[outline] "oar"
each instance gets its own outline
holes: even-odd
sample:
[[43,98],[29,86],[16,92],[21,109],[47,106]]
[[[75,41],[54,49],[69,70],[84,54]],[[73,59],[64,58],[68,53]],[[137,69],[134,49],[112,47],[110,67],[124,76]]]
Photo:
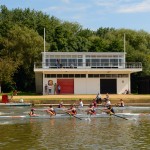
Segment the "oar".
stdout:
[[123,119],[128,120],[127,118],[120,116],[117,115],[112,113],[112,114],[109,115],[114,115],[115,116]]
[[64,112],[67,114],[76,118],[80,120],[82,120],[82,118],[78,117],[67,112]]

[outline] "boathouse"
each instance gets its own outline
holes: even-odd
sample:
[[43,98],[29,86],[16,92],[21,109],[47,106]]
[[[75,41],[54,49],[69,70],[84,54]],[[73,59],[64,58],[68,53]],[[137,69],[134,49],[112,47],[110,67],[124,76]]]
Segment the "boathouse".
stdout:
[[125,52],[42,52],[42,63],[35,63],[34,67],[36,87],[36,93],[42,93],[43,95],[48,94],[58,94],[58,86],[62,87],[60,88],[60,94],[95,94],[99,93],[104,94],[108,93],[113,94],[121,94],[126,91],[130,91],[131,87],[130,78],[131,73],[142,71],[142,64],[139,62],[126,62],[125,56]]

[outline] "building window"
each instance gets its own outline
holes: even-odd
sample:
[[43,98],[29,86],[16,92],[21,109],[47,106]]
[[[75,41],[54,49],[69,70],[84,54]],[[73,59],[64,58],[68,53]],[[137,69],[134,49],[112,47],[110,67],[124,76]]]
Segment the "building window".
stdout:
[[74,74],[69,74],[69,78],[74,78]]
[[56,78],[56,74],[51,74],[51,78]]
[[86,78],[86,74],[81,74],[81,78]]
[[63,74],[63,78],[68,78],[68,74]]
[[88,74],[88,78],[93,78],[93,74]]
[[93,77],[98,78],[99,78],[99,74],[94,74]]
[[80,74],[75,74],[75,78],[80,78]]
[[62,78],[62,74],[57,74],[57,78]]

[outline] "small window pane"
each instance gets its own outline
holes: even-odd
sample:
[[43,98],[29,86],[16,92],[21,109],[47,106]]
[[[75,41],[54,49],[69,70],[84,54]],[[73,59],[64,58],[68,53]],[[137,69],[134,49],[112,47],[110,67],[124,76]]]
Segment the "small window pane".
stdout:
[[80,78],[80,74],[75,74],[76,79],[77,78]]
[[74,74],[69,74],[70,79],[71,78],[74,78]]
[[85,74],[81,74],[81,78],[85,78],[87,76]]
[[56,78],[56,74],[51,74],[51,78]]
[[64,79],[65,78],[68,78],[68,74],[63,74]]
[[95,77],[99,78],[99,74],[94,74],[94,78]]
[[100,74],[100,77],[105,77],[105,74]]
[[89,79],[90,78],[93,78],[93,74],[88,74]]
[[117,77],[119,75],[115,74],[112,74],[112,77]]
[[62,74],[57,74],[57,78],[62,78]]

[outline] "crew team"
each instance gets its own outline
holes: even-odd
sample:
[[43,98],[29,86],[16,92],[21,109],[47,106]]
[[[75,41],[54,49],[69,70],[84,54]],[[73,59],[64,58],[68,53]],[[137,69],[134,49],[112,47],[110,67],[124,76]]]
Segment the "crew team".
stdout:
[[[111,115],[115,114],[115,112],[110,101],[108,93],[107,93],[105,98],[103,99],[102,99],[100,94],[98,93],[95,99],[93,99],[91,104],[89,106],[85,112],[89,115],[96,115],[96,112],[97,104],[101,104],[103,103],[104,107],[105,108],[101,111]],[[60,102],[60,105],[59,103],[58,108],[64,109],[64,113],[66,113],[70,115],[75,116],[77,113],[77,108],[83,108],[84,105],[82,99],[81,100],[80,98],[78,103],[75,103],[69,106],[71,107],[69,108],[67,110],[63,104],[63,102]],[[50,115],[50,117],[55,116],[56,114],[56,112],[52,105],[50,105],[48,109],[45,110],[46,113]],[[38,116],[35,112],[36,108],[35,110],[34,106],[33,104],[29,114],[31,116]],[[120,101],[116,104],[115,105],[115,106],[120,107],[124,107],[124,102],[121,98]]]

